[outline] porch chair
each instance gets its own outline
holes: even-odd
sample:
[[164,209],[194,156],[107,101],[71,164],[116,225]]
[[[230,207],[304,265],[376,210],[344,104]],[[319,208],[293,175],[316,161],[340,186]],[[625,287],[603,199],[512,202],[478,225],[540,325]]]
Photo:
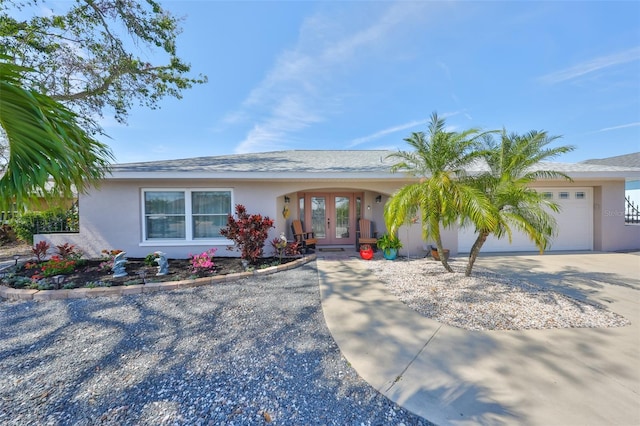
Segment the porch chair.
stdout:
[[315,249],[317,242],[313,231],[303,231],[303,224],[301,220],[293,220],[291,224],[293,235],[295,240],[300,243],[305,252],[305,253],[309,253],[309,249]]
[[356,233],[356,250],[359,250],[362,244],[370,244],[372,248],[375,252],[377,248],[377,232],[374,233],[373,224],[370,220],[366,219],[360,219],[358,222],[358,229]]

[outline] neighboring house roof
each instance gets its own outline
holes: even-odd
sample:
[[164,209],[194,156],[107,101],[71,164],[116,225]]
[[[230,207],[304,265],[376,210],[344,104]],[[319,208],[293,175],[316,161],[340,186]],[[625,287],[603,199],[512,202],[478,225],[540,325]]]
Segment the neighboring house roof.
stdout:
[[[374,150],[290,150],[205,157],[171,160],[117,164],[112,166],[112,179],[140,178],[234,178],[246,179],[257,178],[285,179],[390,179],[407,179],[404,173],[390,173],[390,167],[399,160],[388,156],[398,151]],[[625,178],[631,175],[640,177],[640,169],[608,165],[577,163],[553,163],[545,162],[537,165],[537,170],[553,170],[565,173],[575,178]],[[478,163],[467,172],[478,173],[488,169],[483,163]]]
[[591,159],[583,161],[582,164],[595,164],[615,166],[626,167],[631,167],[640,168],[640,152],[633,153],[599,159]]

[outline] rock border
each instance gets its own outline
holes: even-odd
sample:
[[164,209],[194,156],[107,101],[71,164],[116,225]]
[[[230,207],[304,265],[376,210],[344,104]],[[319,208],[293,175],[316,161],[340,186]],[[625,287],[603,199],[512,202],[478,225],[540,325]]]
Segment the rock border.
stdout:
[[86,288],[53,290],[17,289],[0,285],[0,297],[9,300],[17,301],[24,300],[33,300],[38,301],[89,298],[107,296],[120,296],[134,294],[149,293],[195,287],[212,284],[231,281],[256,276],[268,275],[287,270],[293,269],[317,259],[317,254],[311,254],[288,263],[247,272],[234,273],[223,275],[176,281],[141,284],[125,286]]

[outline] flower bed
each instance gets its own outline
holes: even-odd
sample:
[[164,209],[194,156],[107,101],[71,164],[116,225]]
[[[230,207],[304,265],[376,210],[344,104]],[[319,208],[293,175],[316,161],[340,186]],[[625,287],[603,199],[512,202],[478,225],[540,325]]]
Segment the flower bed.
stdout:
[[[114,279],[113,273],[103,259],[77,260],[72,270],[64,269],[69,267],[68,262],[61,264],[59,260],[36,262],[28,262],[17,267],[10,267],[2,271],[1,284],[12,288],[44,290],[124,286],[140,284],[177,281],[201,277],[206,275],[195,273],[191,261],[187,259],[169,259],[169,272],[165,275],[156,275],[159,267],[146,264],[144,259],[128,258],[125,266],[126,276]],[[215,257],[214,261],[215,267],[210,269],[206,276],[226,275],[245,271],[241,258]],[[296,260],[295,258],[263,258],[255,269],[260,269],[279,264],[283,264]],[[49,272],[55,267],[56,276]]]

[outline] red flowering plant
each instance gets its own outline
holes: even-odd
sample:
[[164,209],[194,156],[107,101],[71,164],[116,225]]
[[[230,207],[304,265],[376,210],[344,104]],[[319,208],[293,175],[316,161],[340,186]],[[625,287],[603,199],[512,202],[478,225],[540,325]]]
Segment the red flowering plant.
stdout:
[[42,264],[40,268],[40,275],[44,277],[49,277],[57,275],[63,275],[73,273],[77,265],[77,261],[72,259],[65,259],[58,255],[53,255],[50,260]]
[[221,235],[233,241],[241,253],[241,258],[246,260],[254,265],[258,263],[258,259],[263,256],[263,249],[268,236],[269,229],[274,227],[273,220],[268,217],[263,217],[259,214],[249,215],[243,205],[238,204],[235,208],[237,219],[229,214],[227,227],[220,230]]
[[192,272],[198,276],[204,276],[208,273],[212,273],[215,272],[216,266],[213,260],[214,255],[217,250],[216,248],[210,248],[210,249],[200,254],[195,255],[191,254],[189,255],[191,267]]

